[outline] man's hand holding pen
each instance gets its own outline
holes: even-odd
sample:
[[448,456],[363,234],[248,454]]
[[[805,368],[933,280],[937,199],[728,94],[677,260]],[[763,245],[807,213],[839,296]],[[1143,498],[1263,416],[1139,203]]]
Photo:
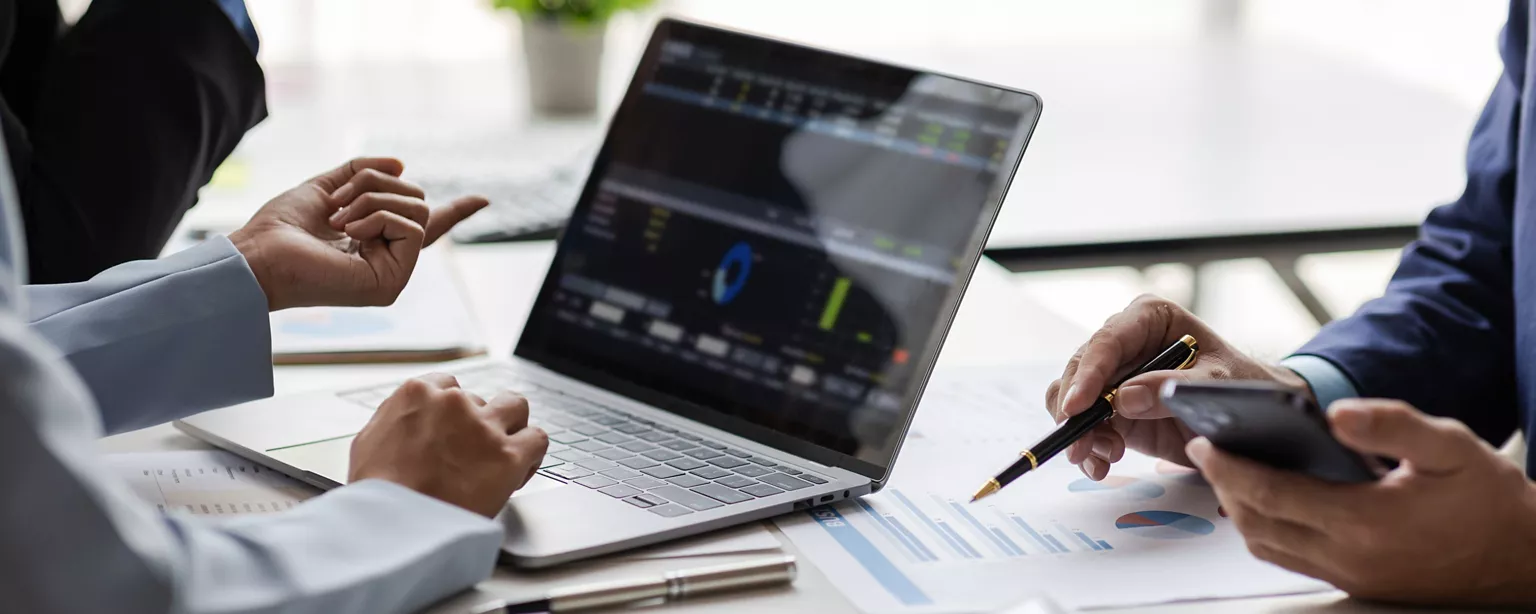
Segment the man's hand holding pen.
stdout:
[[1187,466],[1193,466],[1185,452],[1185,445],[1196,436],[1163,406],[1157,393],[1165,381],[1254,380],[1270,381],[1305,390],[1307,382],[1286,368],[1260,362],[1233,348],[1196,316],[1169,300],[1148,295],[1136,299],[1122,312],[1113,316],[1069,359],[1062,377],[1048,386],[1045,406],[1058,424],[1086,410],[1117,380],[1187,334],[1200,340],[1200,359],[1187,370],[1162,370],[1135,376],[1121,385],[1114,400],[1115,416],[1072,445],[1067,452],[1067,459],[1096,481],[1107,476],[1111,463],[1119,461],[1127,448]]

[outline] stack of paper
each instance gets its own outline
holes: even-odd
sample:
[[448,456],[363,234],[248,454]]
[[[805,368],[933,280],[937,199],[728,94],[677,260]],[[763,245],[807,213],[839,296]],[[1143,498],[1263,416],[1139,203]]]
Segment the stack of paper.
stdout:
[[118,454],[108,456],[108,463],[139,497],[164,512],[177,511],[200,515],[221,515],[275,512],[288,509],[317,494],[318,490],[260,465],[226,452],[209,450]]
[[314,307],[282,310],[271,315],[272,350],[275,364],[355,362],[420,362],[450,360],[483,353],[475,323],[452,267],[451,255],[440,248],[423,251],[410,281],[392,306],[384,307]]
[[974,504],[968,500],[975,489],[1053,426],[1038,399],[1056,370],[1018,368],[938,377],[932,382],[888,486],[879,494],[780,518],[780,529],[865,612],[993,611],[1041,593],[1071,608],[1108,607],[1208,598],[1283,594],[1327,589],[1325,585],[1253,559],[1231,522],[1218,516],[1214,493],[1194,471],[1133,454],[1116,464],[1111,476],[1100,483],[1088,480],[1063,458],[1049,463],[996,495]]

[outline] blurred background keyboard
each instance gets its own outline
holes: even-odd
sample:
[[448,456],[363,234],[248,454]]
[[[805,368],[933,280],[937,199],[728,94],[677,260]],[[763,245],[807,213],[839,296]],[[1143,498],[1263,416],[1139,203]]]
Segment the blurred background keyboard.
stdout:
[[569,217],[585,181],[589,164],[584,160],[582,165],[573,164],[557,168],[546,177],[529,180],[517,180],[493,177],[451,177],[419,180],[423,188],[439,202],[470,194],[481,194],[490,200],[490,206],[455,227],[449,235],[458,243],[469,243],[544,240],[554,239]]

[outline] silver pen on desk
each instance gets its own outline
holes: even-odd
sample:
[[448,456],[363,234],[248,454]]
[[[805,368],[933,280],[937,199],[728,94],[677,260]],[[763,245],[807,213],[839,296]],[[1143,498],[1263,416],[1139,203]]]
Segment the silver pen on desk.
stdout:
[[656,599],[670,602],[690,596],[792,583],[797,573],[795,557],[791,555],[779,555],[768,558],[682,570],[671,571],[660,577],[588,583],[554,589],[545,598],[521,602],[496,601],[482,604],[471,610],[472,614],[530,614],[540,612],[570,612],[621,605]]

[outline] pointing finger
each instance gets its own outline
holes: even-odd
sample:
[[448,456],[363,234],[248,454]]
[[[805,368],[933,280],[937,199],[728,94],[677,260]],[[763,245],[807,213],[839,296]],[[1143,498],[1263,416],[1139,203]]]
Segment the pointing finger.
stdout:
[[425,225],[424,246],[432,244],[459,223],[488,205],[489,201],[479,196],[467,196],[455,200],[444,206],[431,210],[429,219]]

